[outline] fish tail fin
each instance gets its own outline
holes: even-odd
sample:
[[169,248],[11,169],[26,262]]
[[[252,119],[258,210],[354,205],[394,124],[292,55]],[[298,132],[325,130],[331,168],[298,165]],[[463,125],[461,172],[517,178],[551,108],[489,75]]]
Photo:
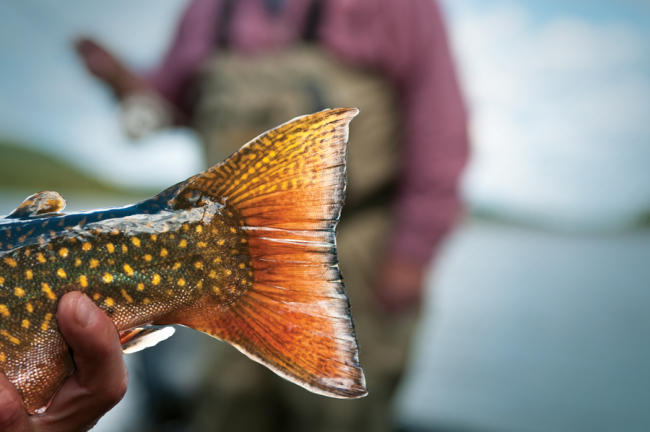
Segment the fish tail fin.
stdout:
[[179,196],[191,196],[197,191],[222,203],[238,223],[246,247],[247,273],[231,283],[244,284],[237,287],[213,287],[215,292],[238,292],[229,297],[217,296],[208,289],[199,308],[183,311],[166,318],[166,322],[178,322],[228,342],[254,360],[266,366],[279,375],[315,393],[340,398],[357,398],[367,395],[364,375],[359,363],[357,342],[336,254],[335,228],[339,218],[345,192],[345,148],[348,136],[348,123],[359,111],[355,109],[332,109],[297,118],[258,137],[220,164],[188,180]]

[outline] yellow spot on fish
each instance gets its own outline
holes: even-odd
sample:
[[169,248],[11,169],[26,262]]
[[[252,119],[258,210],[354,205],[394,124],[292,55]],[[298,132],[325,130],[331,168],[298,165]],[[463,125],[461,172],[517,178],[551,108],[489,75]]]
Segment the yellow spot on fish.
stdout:
[[111,243],[110,242],[106,244],[106,248],[109,253],[114,253],[115,249],[115,246]]
[[132,267],[128,264],[124,264],[123,267],[124,270],[128,276],[132,276],[134,275],[134,271]]
[[162,248],[160,252],[160,256],[162,257],[166,257],[168,254],[168,250],[166,248]]
[[30,325],[30,321],[27,319],[23,319],[21,325],[22,327],[28,329]]
[[168,289],[166,292],[168,296],[169,294],[169,296],[173,295],[173,293],[172,289]]
[[148,298],[144,298],[143,300],[143,304],[147,305],[147,304],[151,303],[151,300]]
[[137,290],[139,291],[143,291],[145,287],[144,284],[145,283],[138,283],[137,286]]
[[41,330],[43,331],[47,331],[49,327],[49,323],[53,316],[53,314],[51,313],[47,313],[45,316],[43,323],[41,325]]
[[5,278],[1,276],[0,277],[0,285],[3,285],[5,281]]
[[0,352],[0,362],[6,362],[6,355],[2,352]]
[[122,253],[126,254],[128,252],[128,248],[124,243],[123,245],[122,243],[121,248]]
[[62,258],[66,258],[67,257],[69,253],[68,249],[64,247],[65,248],[61,248],[58,253]]
[[46,260],[42,253],[38,252],[40,253],[37,253],[37,260],[41,263],[46,263]]
[[88,281],[86,276],[84,275],[80,275],[79,278],[79,282],[81,286],[81,287],[86,288],[88,285]]
[[92,270],[93,269],[99,266],[99,261],[97,259],[93,258],[90,261],[89,266]]
[[[26,249],[24,254],[27,258],[28,257],[31,255],[31,251],[30,249]],[[0,244],[1,246],[1,242]]]
[[58,270],[57,268],[57,276],[59,276],[61,278],[65,278],[68,276],[63,268],[59,268]]
[[0,304],[0,315],[6,318],[10,316],[10,313],[8,307],[4,304]]
[[185,286],[186,282],[185,279],[181,278],[179,280],[178,278],[177,284],[180,286]]
[[230,276],[232,273],[232,271],[228,269],[226,269],[225,272],[226,276]]
[[215,279],[217,277],[217,273],[213,270],[211,270],[208,276],[213,279]]
[[14,295],[17,297],[21,298],[25,295],[25,291],[24,289],[20,287],[16,287],[14,291]]
[[151,241],[155,241],[153,242],[157,241],[158,236],[156,234],[152,234],[150,237]]
[[109,273],[105,273],[102,278],[102,280],[106,283],[111,283],[113,280],[113,276]]
[[197,269],[202,269],[203,267],[203,263],[201,261],[197,261],[194,263],[194,267]]
[[187,245],[187,241],[185,239],[181,239],[181,240],[178,245],[179,248],[185,248]]
[[82,263],[81,259],[77,258],[75,258],[74,265],[75,267],[79,267]]
[[25,276],[27,280],[32,280],[33,278],[33,271],[28,269],[28,270],[25,271]]
[[30,303],[32,302],[27,302],[25,306],[28,313],[33,313],[34,309],[32,304]]
[[219,288],[219,287],[216,286],[212,286],[212,290],[214,293],[219,295],[221,292]]
[[113,266],[115,264],[115,260],[113,259],[108,259],[108,261],[107,261],[110,266]]
[[131,303],[133,302],[133,298],[127,293],[125,289],[121,289],[121,293],[123,298],[129,303]]
[[229,229],[231,233],[236,233],[236,229],[234,227],[230,227]]
[[15,259],[9,257],[5,257],[4,260],[5,263],[11,267],[14,268],[17,266],[17,263]]
[[221,240],[218,240],[217,244],[220,245],[220,246],[225,244],[225,240],[223,239],[219,239]]
[[51,288],[48,283],[44,282],[42,282],[41,285],[42,292],[51,300],[56,300],[57,298],[56,296],[51,289]]
[[13,336],[5,330],[3,329],[4,330],[0,330],[0,335],[4,336],[6,338],[12,343],[16,345],[18,345],[20,344],[20,340],[17,338]]
[[135,237],[131,237],[131,241],[134,246],[139,247],[141,246],[141,243],[139,238],[134,236]]
[[97,301],[97,299],[98,301],[100,297],[101,299],[101,295],[98,293],[94,293],[93,296],[93,300]]
[[242,243],[247,243],[247,239],[243,238],[241,238],[240,241]]
[[189,225],[186,223],[185,222],[182,226],[182,228],[184,231],[188,231],[189,229]]
[[203,229],[204,228],[200,225],[197,225],[195,228],[196,232],[198,233],[202,233]]
[[90,251],[92,248],[92,244],[89,242],[83,242],[82,245],[82,250],[88,252],[86,251]]
[[203,248],[207,247],[207,243],[202,241],[198,241],[200,242],[197,242],[197,246],[201,248]]
[[244,269],[246,267],[245,263],[240,263],[239,266],[240,269]]
[[173,270],[177,270],[181,267],[181,263],[179,262],[175,262],[172,268]]
[[156,273],[155,272],[152,278],[152,281],[153,285],[158,285],[160,283],[161,279],[160,275]]
[[221,257],[217,257],[213,259],[213,263],[217,263],[217,264],[222,262],[222,261]]
[[152,260],[152,256],[149,254],[145,254],[143,257],[144,260],[148,262],[150,262]]
[[111,307],[114,306],[115,302],[114,301],[111,297],[106,297],[106,300],[105,298],[104,302],[107,307]]

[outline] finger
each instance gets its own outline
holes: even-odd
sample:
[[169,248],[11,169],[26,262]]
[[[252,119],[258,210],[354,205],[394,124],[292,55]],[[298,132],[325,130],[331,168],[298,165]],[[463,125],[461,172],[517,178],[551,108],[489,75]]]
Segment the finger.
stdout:
[[22,399],[11,382],[0,372],[0,431],[7,431],[26,432],[30,431],[30,423],[29,418],[22,404]]
[[126,390],[128,378],[117,331],[111,320],[86,296],[78,292],[67,293],[62,299],[57,310],[57,320],[64,337],[72,350],[77,370],[73,376],[67,380],[55,397],[45,416],[37,419],[43,430],[53,431],[74,430],[85,430],[93,425],[99,418],[122,398]]

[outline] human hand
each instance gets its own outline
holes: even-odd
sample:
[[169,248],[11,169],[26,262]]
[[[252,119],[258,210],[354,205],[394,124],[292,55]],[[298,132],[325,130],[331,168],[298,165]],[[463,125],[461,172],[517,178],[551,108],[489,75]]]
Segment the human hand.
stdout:
[[116,57],[105,48],[93,39],[87,38],[80,38],[75,43],[75,47],[77,52],[83,61],[88,71],[104,82],[109,85],[119,99],[122,99],[128,95],[149,90],[148,84],[130,70]]
[[126,391],[128,376],[122,356],[122,351],[118,334],[113,323],[90,299],[80,292],[72,292],[63,296],[58,306],[57,317],[59,327],[66,341],[72,350],[76,369],[75,373],[67,379],[44,414],[29,416],[25,410],[20,395],[4,375],[0,373],[0,431],[31,432],[66,432],[87,431],[98,421],[100,417],[121,400]]
[[405,258],[393,256],[386,256],[379,268],[380,269],[375,283],[374,292],[377,300],[381,306],[386,312],[395,313],[406,312],[416,307],[419,303],[421,299],[423,287],[423,283],[424,265],[409,261]]

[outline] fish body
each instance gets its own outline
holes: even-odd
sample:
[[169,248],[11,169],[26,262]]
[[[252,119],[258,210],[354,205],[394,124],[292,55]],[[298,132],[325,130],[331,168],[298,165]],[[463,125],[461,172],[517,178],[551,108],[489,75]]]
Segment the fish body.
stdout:
[[223,162],[140,203],[120,208],[73,214],[59,214],[66,202],[54,191],[33,195],[0,223],[0,368],[17,388],[29,413],[42,411],[74,368],[69,349],[58,329],[55,316],[58,301],[67,291],[82,290],[114,321],[126,349],[132,350],[154,334],[170,336],[159,327],[174,324],[186,325],[227,342],[280,375],[316,393],[343,398],[361,397],[366,394],[363,372],[359,364],[357,343],[337,261],[334,232],[343,200],[345,181],[345,150],[348,123],[357,111],[353,109],[335,109],[300,117],[258,137]]

